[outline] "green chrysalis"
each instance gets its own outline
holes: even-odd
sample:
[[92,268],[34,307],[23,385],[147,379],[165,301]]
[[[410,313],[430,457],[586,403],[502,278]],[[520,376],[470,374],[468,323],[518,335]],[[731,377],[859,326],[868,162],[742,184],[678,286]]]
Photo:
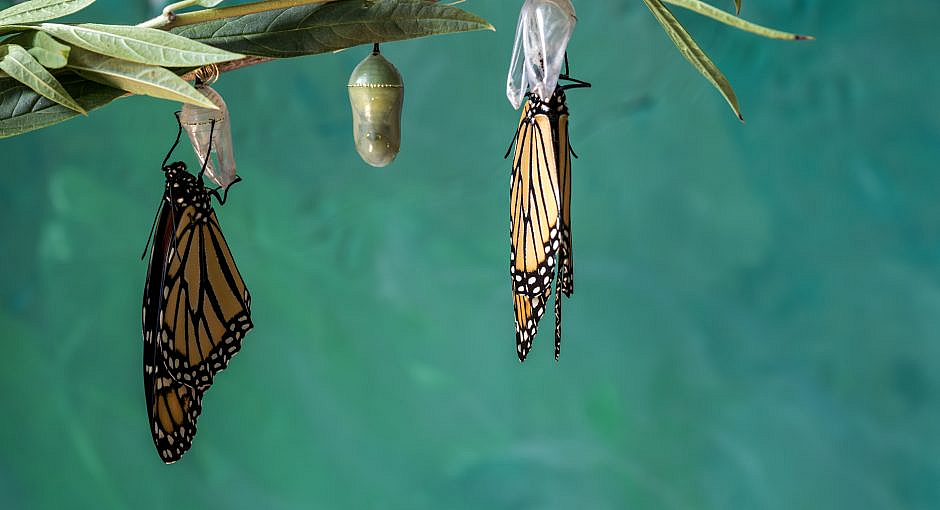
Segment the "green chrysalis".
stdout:
[[375,44],[373,52],[357,65],[349,79],[348,86],[353,119],[353,131],[356,148],[364,162],[375,167],[385,167],[396,158],[400,148],[401,134],[401,118],[404,94],[404,86],[401,75],[395,67],[379,53],[379,44]]

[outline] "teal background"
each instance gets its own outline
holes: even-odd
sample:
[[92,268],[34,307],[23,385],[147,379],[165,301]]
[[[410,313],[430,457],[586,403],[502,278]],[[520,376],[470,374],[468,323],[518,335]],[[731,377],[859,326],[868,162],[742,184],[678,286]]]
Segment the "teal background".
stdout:
[[[141,382],[140,303],[146,264],[139,260],[164,184],[159,164],[175,133],[174,104],[145,98],[122,99],[89,117],[0,142],[4,180],[0,196],[0,508],[629,509],[934,509],[940,507],[940,191],[939,3],[914,1],[744,0],[745,17],[818,37],[814,43],[766,41],[674,9],[736,87],[747,123],[738,122],[719,95],[681,58],[640,0],[578,2],[580,22],[569,49],[574,75],[595,85],[569,94],[575,162],[573,191],[576,294],[565,305],[565,335],[560,363],[553,362],[549,316],[526,364],[516,361],[508,276],[508,163],[502,159],[519,119],[503,95],[519,1],[473,0],[461,6],[490,20],[499,31],[441,36],[383,46],[406,80],[403,151],[394,165],[378,171],[361,163],[353,147],[345,80],[369,48],[272,63],[225,75],[217,86],[232,110],[240,183],[218,214],[253,297],[254,327],[242,351],[207,394],[194,447],[177,465],[163,466],[150,440]],[[134,24],[154,14],[144,1],[100,0],[81,19]]]

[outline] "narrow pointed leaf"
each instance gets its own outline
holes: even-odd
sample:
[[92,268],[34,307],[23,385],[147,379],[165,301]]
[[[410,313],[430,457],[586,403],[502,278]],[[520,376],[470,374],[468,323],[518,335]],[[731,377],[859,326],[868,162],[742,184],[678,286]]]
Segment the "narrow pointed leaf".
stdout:
[[31,0],[10,7],[0,12],[0,25],[7,25],[45,21],[65,16],[79,11],[92,4],[96,0]]
[[736,14],[740,15],[741,7],[741,0],[735,0]]
[[733,27],[765,37],[769,38],[789,40],[811,40],[814,38],[809,36],[785,32],[769,28],[750,22],[744,20],[712,6],[699,0],[663,0],[667,3],[688,9]]
[[87,79],[130,92],[165,99],[184,102],[212,109],[218,108],[191,85],[172,72],[162,67],[131,62],[98,54],[77,48],[73,48],[70,55],[68,67]]
[[170,67],[195,67],[237,59],[242,55],[209,46],[157,29],[115,25],[86,24],[78,25],[67,25],[51,23],[43,23],[38,28],[66,42],[93,52],[131,62]]
[[20,82],[47,98],[80,113],[85,114],[85,110],[75,101],[53,75],[48,71],[31,55],[23,47],[13,44],[8,44],[0,48],[0,67],[6,74]]
[[494,29],[486,20],[453,6],[422,0],[343,0],[320,4],[313,4],[277,9],[174,28],[174,33],[217,47],[250,55],[279,58],[324,53],[359,45],[401,40],[447,33]]
[[22,32],[27,31],[34,28],[34,27],[26,25],[0,25],[0,36],[4,36],[11,33]]
[[63,45],[47,34],[40,31],[34,30],[10,38],[6,42],[19,45],[23,47],[41,64],[48,69],[59,69],[66,65],[70,49],[68,45]]
[[728,80],[673,15],[660,0],[644,0],[646,5],[664,28],[666,32],[684,57],[710,82],[719,90],[738,117],[743,121],[743,117],[740,110],[736,96]]
[[[79,115],[76,111],[65,107],[36,93],[35,91],[12,79],[0,79],[0,138],[10,137],[59,123]],[[126,93],[119,90],[89,81],[72,73],[67,72],[57,76],[60,82],[71,96],[87,111],[91,111],[107,104]]]

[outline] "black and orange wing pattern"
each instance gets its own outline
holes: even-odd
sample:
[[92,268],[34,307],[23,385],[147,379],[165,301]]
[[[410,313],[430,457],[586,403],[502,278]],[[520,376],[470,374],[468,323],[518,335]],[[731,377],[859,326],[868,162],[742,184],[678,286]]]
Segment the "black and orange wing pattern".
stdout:
[[551,101],[543,101],[532,95],[524,107],[516,137],[516,150],[513,158],[510,197],[511,277],[514,301],[517,354],[521,362],[525,360],[537,331],[539,319],[543,316],[555,274],[556,254],[559,244],[560,191],[556,149],[553,133]]
[[198,207],[191,206],[180,211],[181,219],[176,230],[176,244],[180,255],[168,257],[166,274],[164,283],[167,295],[161,324],[162,354],[167,367],[173,377],[189,385],[205,389],[211,385],[214,375],[225,368],[230,360],[240,349],[242,340],[252,326],[250,318],[250,296],[233,260],[214,211],[200,211]]
[[555,300],[555,359],[558,360],[560,355],[562,318],[561,305],[562,292],[567,298],[573,294],[573,259],[571,225],[571,157],[572,153],[568,137],[568,113],[563,95],[558,113],[556,136],[558,151],[557,151],[561,197],[560,244],[558,252],[558,281],[556,285]]
[[564,87],[558,87],[552,97],[546,101],[531,93],[525,106],[515,140],[516,150],[513,160],[511,188],[511,277],[513,288],[516,332],[517,354],[522,362],[526,358],[549,299],[556,270],[559,279],[555,286],[555,359],[559,358],[561,338],[561,295],[570,296],[573,291],[573,264],[570,211],[571,181],[571,150],[568,140],[568,112]]
[[568,118],[567,107],[559,115],[557,127],[558,164],[559,168],[562,210],[560,231],[559,268],[561,291],[569,298],[573,292],[573,260],[571,226],[571,158],[572,154],[568,136]]
[[166,462],[177,461],[189,447],[195,432],[203,394],[240,348],[245,335],[252,327],[250,316],[250,297],[223,236],[207,190],[201,178],[187,172],[185,164],[178,162],[164,167],[166,187],[158,219],[144,293],[143,318],[145,391],[154,442],[161,457]]

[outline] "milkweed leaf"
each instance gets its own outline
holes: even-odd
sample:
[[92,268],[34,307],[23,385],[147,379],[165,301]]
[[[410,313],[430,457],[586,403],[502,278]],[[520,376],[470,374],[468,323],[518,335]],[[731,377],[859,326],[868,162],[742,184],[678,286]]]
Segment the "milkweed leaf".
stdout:
[[663,0],[667,3],[688,9],[705,16],[730,26],[768,38],[790,40],[812,40],[814,37],[786,32],[765,27],[742,19],[699,0]]
[[69,60],[68,67],[74,71],[90,80],[137,94],[141,94],[169,100],[180,101],[212,109],[219,109],[214,104],[187,82],[174,73],[162,67],[127,61],[98,54],[77,48],[73,48]]
[[52,23],[42,23],[38,28],[72,45],[100,54],[131,62],[168,67],[195,67],[232,60],[242,57],[241,55],[207,45],[157,29],[117,25],[86,24],[76,25],[68,25]]
[[324,53],[359,45],[409,39],[439,34],[489,29],[494,29],[486,20],[453,6],[420,0],[343,0],[320,4],[311,4],[256,13],[180,27],[172,30],[176,34],[220,48],[250,55],[279,58]]
[[87,113],[69,94],[52,74],[37,61],[32,55],[19,45],[13,44],[0,45],[0,67],[7,75],[32,89],[42,96],[82,114]]
[[[73,110],[40,95],[29,87],[10,78],[0,79],[0,138],[15,136],[59,123],[79,115],[77,111]],[[57,75],[58,80],[69,94],[86,111],[91,111],[101,107],[126,94],[126,92],[90,81],[70,72],[66,72]]]
[[48,69],[59,69],[66,65],[70,49],[70,47],[59,42],[44,32],[34,30],[12,37],[4,42],[20,45],[24,48],[41,64]]
[[663,3],[659,0],[643,0],[654,16],[658,20],[681,53],[705,78],[715,86],[724,97],[739,119],[743,119],[736,96],[732,87],[727,79]]
[[0,11],[0,25],[7,25],[38,22],[59,18],[79,11],[92,4],[96,0],[30,0]]

